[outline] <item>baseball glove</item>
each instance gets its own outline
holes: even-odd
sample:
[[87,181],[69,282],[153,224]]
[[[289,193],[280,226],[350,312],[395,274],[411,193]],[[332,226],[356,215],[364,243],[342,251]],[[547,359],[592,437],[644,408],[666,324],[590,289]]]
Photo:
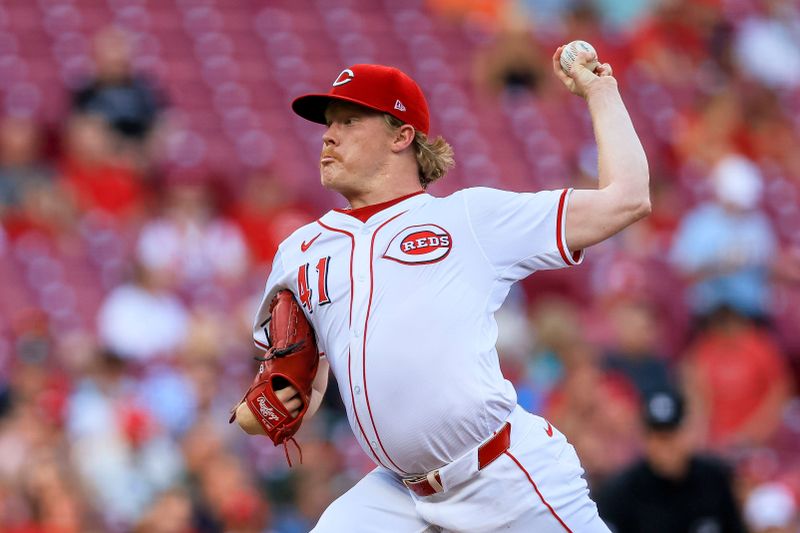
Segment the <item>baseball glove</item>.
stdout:
[[[261,363],[252,384],[242,399],[233,410],[230,423],[237,418],[236,410],[244,401],[257,422],[276,446],[283,444],[286,452],[287,461],[291,464],[286,446],[290,440],[300,449],[293,437],[299,428],[309,405],[313,383],[319,363],[319,354],[313,329],[289,290],[280,290],[270,303],[270,317],[268,325],[268,336],[269,348],[263,356],[254,358]],[[274,393],[290,385],[297,390],[302,403],[300,413],[294,418]],[[239,424],[245,427],[248,421],[240,420]]]

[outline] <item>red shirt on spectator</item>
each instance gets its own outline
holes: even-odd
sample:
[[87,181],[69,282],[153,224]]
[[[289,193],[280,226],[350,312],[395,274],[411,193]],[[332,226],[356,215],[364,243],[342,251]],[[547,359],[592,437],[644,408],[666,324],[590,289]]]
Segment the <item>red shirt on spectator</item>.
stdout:
[[73,192],[77,206],[82,211],[87,211],[93,209],[99,209],[114,215],[129,214],[134,211],[141,205],[143,193],[142,186],[136,173],[131,169],[122,166],[110,164],[102,164],[94,166],[84,165],[68,160],[62,166],[63,177],[68,188]]
[[[767,433],[762,435],[765,440],[780,419],[780,403],[769,401],[769,395],[788,388],[788,375],[786,365],[777,347],[765,333],[753,327],[744,327],[731,331],[711,330],[697,341],[688,362],[695,378],[694,393],[703,398],[706,409],[708,443],[714,446],[753,441],[756,433]],[[760,432],[750,426],[765,424]]]

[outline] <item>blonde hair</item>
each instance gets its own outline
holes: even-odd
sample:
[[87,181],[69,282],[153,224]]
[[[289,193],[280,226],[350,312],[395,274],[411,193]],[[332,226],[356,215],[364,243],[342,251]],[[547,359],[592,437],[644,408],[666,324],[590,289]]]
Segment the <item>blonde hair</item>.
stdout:
[[[428,185],[444,176],[455,164],[453,148],[440,136],[436,137],[433,141],[429,141],[427,135],[419,131],[415,131],[413,146],[417,164],[420,183],[425,190]],[[384,114],[387,126],[392,129],[397,129],[405,123],[390,114]]]

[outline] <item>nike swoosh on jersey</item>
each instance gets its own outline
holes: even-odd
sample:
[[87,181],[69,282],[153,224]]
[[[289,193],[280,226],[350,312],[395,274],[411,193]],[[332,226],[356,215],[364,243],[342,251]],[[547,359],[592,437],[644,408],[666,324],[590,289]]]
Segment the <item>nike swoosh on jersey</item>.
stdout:
[[547,428],[545,428],[545,433],[550,437],[554,436],[553,435],[553,429],[549,421],[547,423]]
[[313,243],[321,234],[322,233],[319,233],[313,238],[309,241],[308,242],[304,241],[301,244],[301,252],[306,252],[308,249]]

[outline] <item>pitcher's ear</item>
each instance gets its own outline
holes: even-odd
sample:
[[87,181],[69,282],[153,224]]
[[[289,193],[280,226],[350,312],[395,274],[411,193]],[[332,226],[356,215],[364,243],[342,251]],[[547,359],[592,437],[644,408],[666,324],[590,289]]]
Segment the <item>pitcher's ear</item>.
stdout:
[[394,130],[393,137],[392,148],[394,152],[400,152],[412,144],[414,140],[416,132],[413,126],[408,124],[404,124]]

